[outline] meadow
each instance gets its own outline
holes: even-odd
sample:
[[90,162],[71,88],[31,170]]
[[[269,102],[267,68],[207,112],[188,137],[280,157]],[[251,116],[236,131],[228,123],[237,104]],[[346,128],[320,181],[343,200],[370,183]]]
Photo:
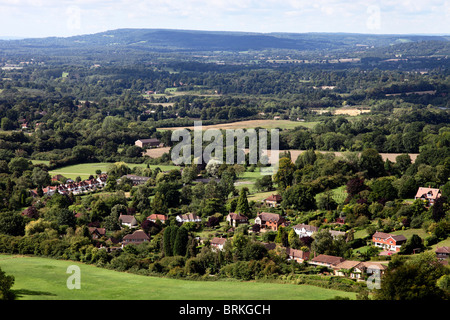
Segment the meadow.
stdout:
[[[355,299],[356,294],[352,293],[306,285],[282,284],[255,282],[225,281],[195,281],[153,277],[109,270],[77,262],[38,257],[14,255],[0,255],[0,268],[8,274],[15,277],[14,291],[20,300],[165,300],[321,300],[331,299],[337,296]],[[80,279],[81,289],[67,289],[67,281],[71,274],[66,272],[69,265],[77,265],[80,269]]]
[[[54,170],[49,171],[49,174],[52,176],[59,174],[64,176],[67,178],[74,179],[78,176],[83,180],[88,178],[91,175],[95,175],[96,170],[100,170],[103,172],[107,172],[109,167],[112,163],[104,163],[87,163],[67,166]],[[166,171],[174,169],[179,169],[179,167],[172,165],[148,165],[152,169],[156,169],[158,166],[162,171]],[[127,164],[130,168],[137,167],[147,167],[147,164],[132,164]],[[40,160],[33,160],[33,163],[38,163]]]

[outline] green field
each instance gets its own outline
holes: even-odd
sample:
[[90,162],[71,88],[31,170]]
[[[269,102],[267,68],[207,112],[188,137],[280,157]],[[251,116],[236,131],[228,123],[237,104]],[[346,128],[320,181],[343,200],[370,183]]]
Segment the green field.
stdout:
[[[109,270],[76,262],[36,257],[4,255],[0,255],[0,268],[8,274],[15,276],[15,283],[13,289],[21,300],[125,300],[129,299],[138,300],[259,300],[324,300],[339,296],[355,299],[356,293],[345,292],[305,285],[283,284],[275,284],[255,282],[220,281],[193,281],[143,276]],[[80,267],[80,289],[68,289],[66,283],[71,274],[65,273],[69,265],[76,265]]]
[[[52,176],[59,174],[63,175],[67,178],[74,179],[79,176],[83,179],[87,179],[91,175],[95,175],[96,170],[101,170],[102,172],[106,172],[111,163],[87,163],[83,164],[72,165],[53,170],[48,172]],[[163,171],[174,169],[179,169],[179,167],[172,165],[152,165],[148,166],[152,169],[159,167]],[[146,164],[128,164],[129,168],[138,167],[146,167]]]

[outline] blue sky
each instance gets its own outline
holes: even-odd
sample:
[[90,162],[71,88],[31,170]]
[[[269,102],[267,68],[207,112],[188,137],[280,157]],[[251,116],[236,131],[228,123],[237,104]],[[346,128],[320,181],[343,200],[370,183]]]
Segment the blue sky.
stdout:
[[271,0],[0,0],[0,37],[9,36],[28,37],[65,36],[93,33],[120,28],[157,28],[236,31],[265,32],[343,32],[393,34],[450,34],[450,0],[376,0],[355,0],[351,1],[333,0],[287,0],[283,1]]

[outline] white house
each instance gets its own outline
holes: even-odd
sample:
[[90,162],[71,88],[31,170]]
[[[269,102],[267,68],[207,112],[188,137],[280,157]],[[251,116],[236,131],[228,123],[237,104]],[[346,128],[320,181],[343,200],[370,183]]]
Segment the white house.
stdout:
[[198,216],[192,213],[188,213],[190,214],[185,214],[177,215],[176,217],[176,221],[181,223],[188,222],[201,222],[201,218]]
[[314,233],[318,231],[318,227],[313,226],[305,224],[298,224],[293,227],[293,229],[299,237],[304,237],[309,236],[310,238],[313,234]]

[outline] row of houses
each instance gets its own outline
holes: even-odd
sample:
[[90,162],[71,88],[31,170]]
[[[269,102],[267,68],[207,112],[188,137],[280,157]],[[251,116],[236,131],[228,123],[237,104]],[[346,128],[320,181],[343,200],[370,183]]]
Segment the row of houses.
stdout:
[[[42,189],[44,195],[52,196],[57,193],[64,194],[68,194],[73,193],[74,195],[81,194],[92,191],[102,188],[106,185],[107,178],[107,174],[102,174],[95,178],[89,179],[78,182],[76,182],[70,179],[67,180],[66,183],[55,186],[48,186]],[[30,190],[31,195],[34,197],[38,197],[37,189],[33,189],[35,190]],[[56,179],[51,179],[54,181]]]

